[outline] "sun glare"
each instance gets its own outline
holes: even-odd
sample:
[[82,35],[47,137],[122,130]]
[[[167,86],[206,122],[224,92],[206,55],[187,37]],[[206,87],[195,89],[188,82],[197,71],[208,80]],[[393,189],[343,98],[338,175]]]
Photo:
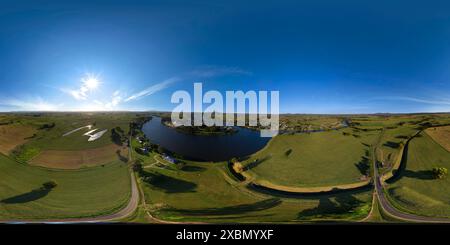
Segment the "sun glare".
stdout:
[[90,90],[94,90],[99,86],[100,82],[97,78],[93,77],[90,77],[89,75],[89,77],[82,79],[83,83],[86,87],[86,88]]

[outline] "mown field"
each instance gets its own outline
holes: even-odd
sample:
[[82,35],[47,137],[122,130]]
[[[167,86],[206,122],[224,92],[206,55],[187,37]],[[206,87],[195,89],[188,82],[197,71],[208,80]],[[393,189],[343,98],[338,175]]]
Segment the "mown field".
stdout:
[[[110,162],[113,158],[120,159],[114,149],[105,154],[101,149],[110,149],[114,148],[115,143],[111,136],[112,129],[119,126],[127,135],[130,121],[137,117],[132,113],[47,113],[45,114],[10,114],[3,120],[7,122],[9,127],[22,127],[31,128],[35,131],[32,137],[28,137],[22,146],[17,146],[11,153],[16,160],[24,163],[37,158],[37,164],[44,166],[48,163],[49,167],[60,165],[65,165],[65,163],[58,164],[53,161],[58,158],[63,162],[78,162],[82,159],[87,159],[77,165],[92,165],[88,160],[94,158],[90,156],[89,151],[97,151],[101,152],[96,158],[95,164]],[[70,131],[88,125],[93,125],[92,129],[99,131],[106,129],[108,130],[102,137],[94,141],[88,141],[88,136],[82,135],[91,129],[85,128],[66,136],[62,136]],[[68,155],[67,151],[72,151]],[[75,164],[69,164],[71,167]],[[62,156],[70,156],[65,158]]]
[[[101,167],[97,167],[81,170],[66,171],[60,170],[50,170],[42,168],[29,166],[15,162],[7,157],[0,154],[0,220],[53,219],[86,217],[90,217],[112,213],[121,209],[128,203],[130,196],[130,179],[127,166],[119,162],[112,163]],[[58,185],[49,191],[41,188],[43,183],[54,180]]]
[[115,144],[111,144],[105,146],[96,148],[76,151],[52,150],[45,150],[41,152],[29,162],[29,164],[43,167],[59,169],[77,169],[85,167],[89,167],[107,164],[119,160],[124,163],[128,162],[128,146],[119,146]]
[[450,126],[443,126],[441,127],[437,127],[429,128],[425,131],[435,142],[439,144],[445,149],[450,152]]
[[393,203],[399,208],[405,211],[429,216],[450,217],[450,180],[448,177],[443,179],[434,179],[431,171],[433,167],[445,167],[450,170],[450,153],[434,141],[426,133],[422,133],[417,137],[412,139],[409,144],[405,153],[406,157],[404,164],[400,170],[399,175],[393,183],[388,186],[388,193]]
[[322,195],[310,197],[306,196],[285,196],[272,193],[261,193],[249,189],[233,178],[231,174],[227,172],[226,163],[213,164],[189,162],[182,170],[155,168],[144,168],[144,178],[140,179],[150,211],[156,218],[172,221],[227,222],[295,222],[313,220],[356,220],[365,217],[370,210],[371,194],[370,190],[355,192],[344,193],[336,195]]
[[363,175],[367,175],[370,168],[369,156],[370,152],[370,146],[375,139],[376,133],[370,132],[361,132],[355,133],[348,129],[343,129],[324,132],[318,132],[306,134],[284,135],[277,136],[270,141],[267,147],[253,155],[247,160],[243,162],[246,170],[251,172],[258,179],[263,179],[276,184],[291,186],[300,186],[307,187],[336,185],[353,183],[361,181]]

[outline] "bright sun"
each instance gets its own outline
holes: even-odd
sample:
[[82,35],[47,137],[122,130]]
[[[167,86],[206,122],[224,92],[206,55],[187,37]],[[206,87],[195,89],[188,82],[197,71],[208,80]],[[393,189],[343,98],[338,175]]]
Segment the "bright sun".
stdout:
[[86,87],[86,88],[90,90],[94,90],[98,87],[100,83],[98,79],[94,77],[88,77],[84,79],[83,78],[83,83]]

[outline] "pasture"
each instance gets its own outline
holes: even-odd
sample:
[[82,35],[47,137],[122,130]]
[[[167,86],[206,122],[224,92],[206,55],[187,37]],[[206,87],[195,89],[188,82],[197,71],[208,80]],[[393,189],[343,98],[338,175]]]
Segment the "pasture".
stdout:
[[426,130],[425,131],[433,140],[439,144],[448,151],[450,152],[450,126],[444,126],[440,127],[437,127],[429,128]]
[[64,150],[44,150],[35,157],[29,161],[30,164],[49,168],[64,169],[78,169],[84,167],[89,167],[101,165],[119,160],[124,163],[128,163],[128,147],[120,146],[113,144],[91,149],[70,151]]
[[230,222],[256,222],[260,223],[269,222],[280,222],[284,223],[317,220],[356,220],[366,216],[370,208],[371,196],[370,190],[344,193],[336,195],[321,195],[309,197],[294,197],[257,192],[247,188],[233,178],[227,170],[226,163],[199,163],[190,162],[179,170],[157,168],[144,168],[144,177],[140,179],[150,212],[158,218],[171,221],[195,221],[221,223]]
[[[127,135],[129,126],[129,122],[135,118],[137,114],[129,113],[48,113],[46,114],[27,114],[9,115],[10,120],[16,125],[25,125],[36,130],[34,137],[21,146],[17,147],[13,152],[15,159],[21,162],[27,162],[39,155],[43,151],[81,151],[93,149],[98,149],[101,153],[102,149],[114,143],[111,132],[113,128],[120,127]],[[103,136],[93,141],[88,141],[89,136],[83,135],[93,129],[99,129],[96,131],[108,130]],[[92,129],[84,128],[67,135],[72,130],[92,124]],[[111,152],[106,160],[110,161],[115,152]],[[42,155],[37,159],[42,159]],[[54,159],[52,155],[48,157]]]
[[438,179],[434,179],[431,172],[433,167],[445,167],[450,170],[450,153],[443,148],[425,133],[421,133],[418,137],[413,138],[410,142],[405,152],[406,156],[405,161],[400,169],[399,176],[388,187],[388,193],[391,199],[396,206],[401,209],[408,212],[429,216],[450,217],[450,178]]
[[[65,218],[91,217],[115,212],[126,206],[130,197],[130,178],[127,166],[122,163],[117,162],[102,166],[76,170],[51,170],[18,163],[5,156],[0,154],[0,220],[58,219]],[[54,180],[58,185],[49,191],[41,188],[43,183]]]
[[371,132],[364,132],[354,133],[349,129],[344,129],[324,132],[318,132],[306,134],[280,135],[272,139],[265,148],[249,157],[250,158],[242,162],[245,170],[249,172],[258,180],[264,180],[279,185],[299,187],[315,187],[348,184],[363,181],[362,176],[367,175],[370,168],[369,158],[370,154],[370,146],[374,141],[376,134]]
[[7,155],[16,147],[23,144],[33,137],[33,136],[36,131],[33,127],[23,125],[19,124],[8,124],[4,125],[0,125],[0,153]]

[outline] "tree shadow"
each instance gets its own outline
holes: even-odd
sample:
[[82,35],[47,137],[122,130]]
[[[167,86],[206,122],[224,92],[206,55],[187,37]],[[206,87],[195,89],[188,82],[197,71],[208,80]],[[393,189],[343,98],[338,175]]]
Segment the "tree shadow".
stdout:
[[393,171],[393,175],[391,179],[386,180],[386,183],[391,184],[395,182],[401,178],[405,172],[406,170],[406,164],[408,159],[409,143],[410,142],[407,142],[403,150],[402,158],[400,161],[400,165],[398,169]]
[[186,165],[181,168],[182,171],[191,172],[202,172],[206,170],[206,168],[198,166],[197,166]]
[[244,171],[246,171],[256,167],[262,163],[270,159],[271,157],[271,155],[268,155],[261,159],[257,159],[244,167]]
[[143,171],[141,174],[143,181],[151,185],[155,188],[163,191],[166,193],[182,193],[195,192],[197,185],[195,183],[175,178],[165,175],[159,173],[155,173]]
[[423,180],[434,180],[433,174],[431,170],[423,170],[417,171],[405,170],[402,172],[402,176]]
[[118,150],[117,149],[116,154],[119,160],[125,163],[127,163],[129,159],[127,159],[129,158],[121,155],[121,151],[119,150]]
[[389,141],[388,141],[382,145],[385,146],[396,149],[400,147],[400,143]]
[[394,138],[403,139],[408,139],[408,136],[403,135],[399,135]]
[[179,213],[183,215],[197,216],[210,215],[231,215],[242,214],[250,212],[260,211],[272,208],[278,206],[283,202],[277,198],[271,198],[265,200],[249,204],[244,204],[232,206],[217,208],[195,209],[194,210],[190,209],[180,209],[168,208],[164,210],[170,211]]
[[355,163],[355,165],[362,175],[367,175],[370,168],[369,159],[368,157],[364,156],[362,156],[362,159],[357,163]]
[[281,198],[300,199],[315,200],[319,199],[323,197],[328,197],[331,195],[345,195],[354,194],[354,195],[363,193],[368,191],[372,189],[372,185],[368,185],[359,187],[354,189],[341,189],[335,188],[330,191],[324,192],[302,193],[289,192],[285,191],[272,189],[264,186],[258,185],[254,183],[249,183],[246,187],[248,190],[268,195],[275,197]]
[[328,217],[332,216],[352,213],[365,202],[359,200],[352,195],[337,195],[333,200],[328,197],[323,197],[319,199],[319,203],[317,207],[309,209],[304,210],[298,213],[298,219],[300,220],[309,219],[315,216]]
[[27,193],[21,194],[16,196],[1,200],[0,203],[9,204],[17,204],[30,202],[35,201],[46,196],[52,190],[50,189],[45,188],[41,187],[43,188],[35,189]]

